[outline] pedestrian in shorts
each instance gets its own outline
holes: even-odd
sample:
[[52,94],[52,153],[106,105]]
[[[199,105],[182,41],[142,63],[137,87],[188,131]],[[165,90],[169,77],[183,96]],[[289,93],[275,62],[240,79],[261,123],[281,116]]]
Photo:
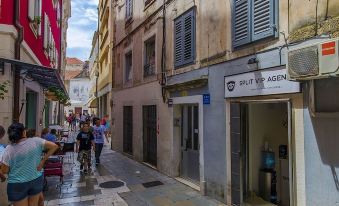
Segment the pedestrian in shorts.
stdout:
[[[84,169],[85,174],[89,169],[90,171],[91,161],[91,149],[92,147],[95,152],[95,145],[93,133],[89,131],[89,127],[88,123],[84,123],[81,131],[77,136],[77,150],[78,156],[77,160],[81,163],[80,167],[80,171]],[[83,161],[84,163],[83,159],[86,155],[87,160],[86,158],[88,168],[84,168]]]

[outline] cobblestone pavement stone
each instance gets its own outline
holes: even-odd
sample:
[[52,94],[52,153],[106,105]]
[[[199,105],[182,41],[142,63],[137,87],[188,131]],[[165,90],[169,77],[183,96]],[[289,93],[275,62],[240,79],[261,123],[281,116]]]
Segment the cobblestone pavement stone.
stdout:
[[[142,164],[128,158],[117,152],[110,150],[109,145],[105,145],[103,151],[101,158],[101,164],[93,168],[90,174],[82,174],[79,168],[79,163],[71,159],[65,158],[64,165],[64,184],[60,185],[59,177],[51,177],[47,178],[48,186],[47,191],[44,192],[45,201],[45,205],[50,206],[60,205],[65,206],[85,206],[89,205],[114,206],[220,206],[224,205],[213,199],[203,196],[197,191]],[[112,189],[106,189],[99,186],[100,184],[109,181],[119,181],[123,182],[123,186]],[[147,188],[141,184],[152,181],[160,181],[163,185]],[[74,138],[75,133],[71,134]]]

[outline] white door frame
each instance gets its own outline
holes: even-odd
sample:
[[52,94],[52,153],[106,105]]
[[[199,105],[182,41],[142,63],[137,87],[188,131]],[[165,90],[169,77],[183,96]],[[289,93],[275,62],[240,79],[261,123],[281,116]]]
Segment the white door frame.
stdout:
[[173,105],[190,104],[198,104],[199,108],[199,145],[200,143],[199,150],[199,158],[200,178],[200,187],[202,192],[204,192],[203,190],[205,182],[204,175],[204,154],[203,130],[203,95],[196,95],[192,96],[189,96],[172,98],[173,100]]
[[226,181],[227,189],[226,187],[227,195],[226,193],[227,204],[231,205],[231,193],[230,195],[231,187],[231,164],[230,153],[231,149],[230,126],[230,103],[234,102],[243,103],[287,103],[289,118],[289,125],[288,129],[289,139],[289,153],[294,155],[289,155],[289,160],[290,178],[292,181],[290,184],[290,197],[292,201],[290,205],[306,205],[305,190],[305,163],[304,140],[304,135],[303,128],[297,128],[297,123],[303,125],[303,109],[297,110],[294,105],[302,106],[303,99],[301,94],[296,96],[292,95],[286,97],[286,95],[275,95],[273,96],[259,96],[240,98],[231,98],[225,100],[226,104],[226,163],[226,171],[227,176]]

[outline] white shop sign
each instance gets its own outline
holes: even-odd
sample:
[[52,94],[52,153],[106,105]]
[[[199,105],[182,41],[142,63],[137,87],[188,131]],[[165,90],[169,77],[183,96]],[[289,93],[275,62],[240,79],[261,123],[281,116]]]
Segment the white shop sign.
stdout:
[[279,94],[292,93],[296,93],[300,92],[300,83],[296,82],[288,81],[287,78],[286,70],[284,67],[283,69],[267,70],[258,71],[247,73],[230,76],[226,76],[224,84],[225,84],[225,98],[238,97],[253,96],[266,95]]

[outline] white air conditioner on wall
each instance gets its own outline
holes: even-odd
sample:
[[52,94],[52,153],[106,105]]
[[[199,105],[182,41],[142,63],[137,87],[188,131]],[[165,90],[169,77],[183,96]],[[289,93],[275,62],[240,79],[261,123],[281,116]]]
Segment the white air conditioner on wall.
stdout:
[[333,40],[328,40],[296,48],[291,49],[288,51],[287,60],[288,79],[293,81],[304,80],[318,79],[325,78],[333,76],[339,76],[339,39],[331,39]]

